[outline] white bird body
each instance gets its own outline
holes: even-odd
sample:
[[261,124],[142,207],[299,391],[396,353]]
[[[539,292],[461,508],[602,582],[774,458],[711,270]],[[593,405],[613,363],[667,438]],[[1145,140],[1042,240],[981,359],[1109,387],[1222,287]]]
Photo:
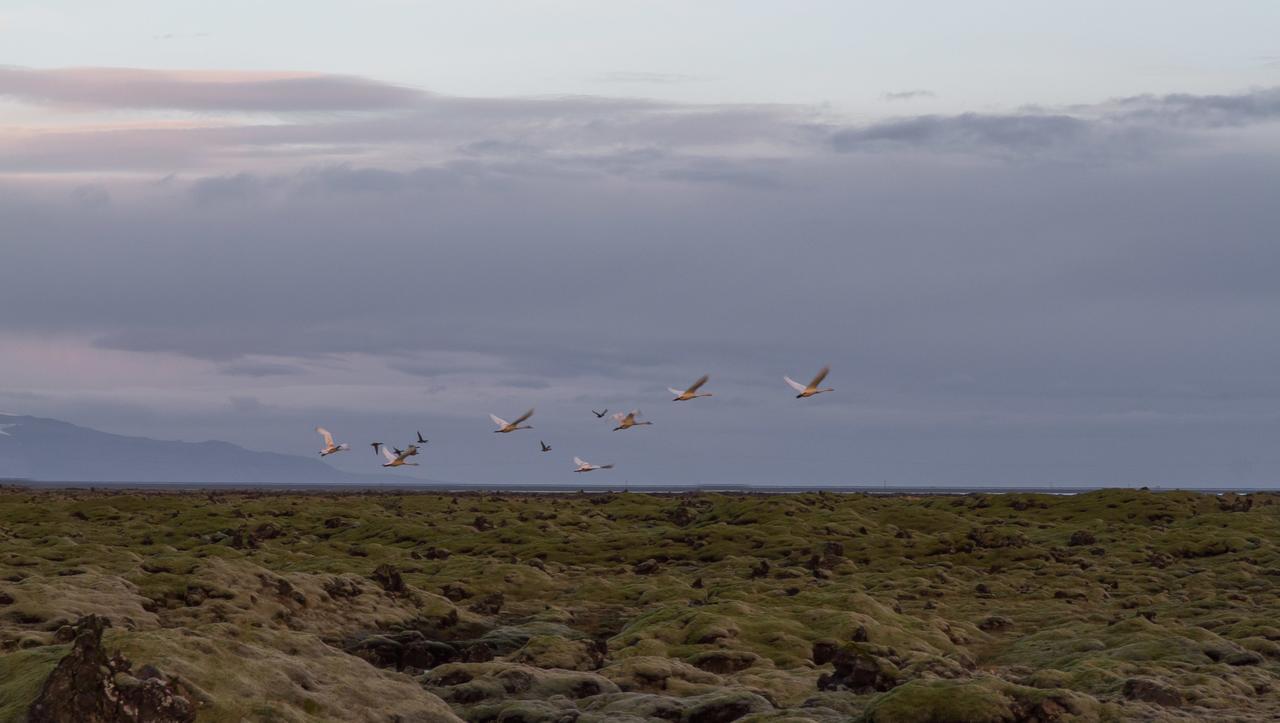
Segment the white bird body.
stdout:
[[576,456],[572,459],[577,467],[574,471],[575,473],[588,472],[598,470],[612,469],[614,466],[613,464],[601,465],[594,465]]
[[637,426],[651,425],[653,422],[645,421],[637,421],[640,414],[638,411],[634,410],[626,414],[620,413],[613,415],[613,419],[618,422],[618,426],[614,428],[614,431],[625,430]]
[[698,393],[699,388],[703,386],[709,379],[709,375],[703,375],[689,387],[682,391],[674,388],[668,387],[669,392],[677,396],[671,401],[682,401],[694,399],[700,397],[711,397],[712,393]]
[[411,466],[419,466],[419,464],[405,461],[407,457],[417,454],[416,448],[412,446],[407,450],[403,451],[398,454],[394,453],[389,449],[384,446],[380,448],[387,461],[381,466],[386,467]]
[[829,367],[823,367],[808,385],[803,385],[787,376],[783,377],[785,382],[791,387],[798,392],[796,398],[807,398],[821,393],[834,391],[834,388],[819,388],[819,386],[828,374],[830,370]]
[[499,428],[493,431],[496,433],[508,433],[522,429],[532,429],[531,425],[520,424],[530,418],[533,414],[535,410],[531,409],[513,421],[509,422],[492,414],[489,415],[494,424]]
[[350,446],[345,443],[339,444],[335,444],[333,437],[329,431],[322,427],[316,427],[315,431],[321,435],[324,441],[324,447],[319,453],[322,457],[339,452],[349,450]]

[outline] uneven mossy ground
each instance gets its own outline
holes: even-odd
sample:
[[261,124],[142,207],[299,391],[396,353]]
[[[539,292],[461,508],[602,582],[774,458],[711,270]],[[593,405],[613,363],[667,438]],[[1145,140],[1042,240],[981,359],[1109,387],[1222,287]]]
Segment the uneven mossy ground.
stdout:
[[[1280,717],[1280,497],[1223,498],[1189,493],[1113,490],[1068,497],[1018,494],[920,497],[845,495],[505,495],[95,492],[0,489],[0,720],[18,720],[66,647],[55,644],[58,628],[92,612],[112,620],[107,644],[181,679],[197,700],[201,720],[473,720],[612,720],[759,721],[1274,720]],[[355,644],[397,646],[380,636],[415,631],[432,642],[481,641],[496,658],[378,667],[352,653]],[[858,690],[830,662],[814,663],[816,643],[874,659],[876,689]],[[404,589],[374,572],[386,564],[398,571]]]

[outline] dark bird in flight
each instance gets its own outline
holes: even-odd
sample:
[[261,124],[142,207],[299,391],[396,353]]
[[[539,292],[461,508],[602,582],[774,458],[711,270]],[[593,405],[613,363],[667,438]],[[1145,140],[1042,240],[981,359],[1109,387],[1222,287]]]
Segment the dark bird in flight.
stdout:
[[594,415],[598,418],[603,418],[608,412],[607,408],[602,411],[597,412],[593,409],[591,410]]
[[376,456],[381,453],[382,442],[373,442],[369,444],[373,449]]
[[544,442],[545,441],[540,440],[541,451],[546,452],[551,451],[552,448]]
[[422,444],[426,444],[430,440],[424,439],[419,429],[417,432],[417,443]]

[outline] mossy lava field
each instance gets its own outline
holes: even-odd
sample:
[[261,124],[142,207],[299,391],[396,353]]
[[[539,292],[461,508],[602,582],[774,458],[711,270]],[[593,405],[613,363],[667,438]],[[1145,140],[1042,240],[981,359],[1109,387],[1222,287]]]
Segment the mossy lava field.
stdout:
[[0,721],[490,721],[516,722],[745,721],[1267,721],[1280,719],[1280,496],[1112,490],[1069,496],[1019,494],[902,496],[831,494],[442,494],[93,491],[0,488]]

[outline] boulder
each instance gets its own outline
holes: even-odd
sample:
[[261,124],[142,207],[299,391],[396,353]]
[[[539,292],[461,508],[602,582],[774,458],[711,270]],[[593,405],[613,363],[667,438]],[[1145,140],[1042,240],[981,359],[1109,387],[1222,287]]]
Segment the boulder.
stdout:
[[27,713],[29,723],[143,723],[189,723],[195,720],[195,705],[178,691],[177,685],[150,666],[145,667],[138,678],[131,674],[131,663],[118,654],[109,658],[102,643],[102,635],[109,622],[91,614],[77,622],[71,652],[61,660],[43,684],[39,695]]
[[1179,690],[1160,681],[1151,678],[1135,677],[1125,681],[1123,688],[1123,695],[1128,699],[1154,703],[1163,706],[1182,706],[1185,698]]

